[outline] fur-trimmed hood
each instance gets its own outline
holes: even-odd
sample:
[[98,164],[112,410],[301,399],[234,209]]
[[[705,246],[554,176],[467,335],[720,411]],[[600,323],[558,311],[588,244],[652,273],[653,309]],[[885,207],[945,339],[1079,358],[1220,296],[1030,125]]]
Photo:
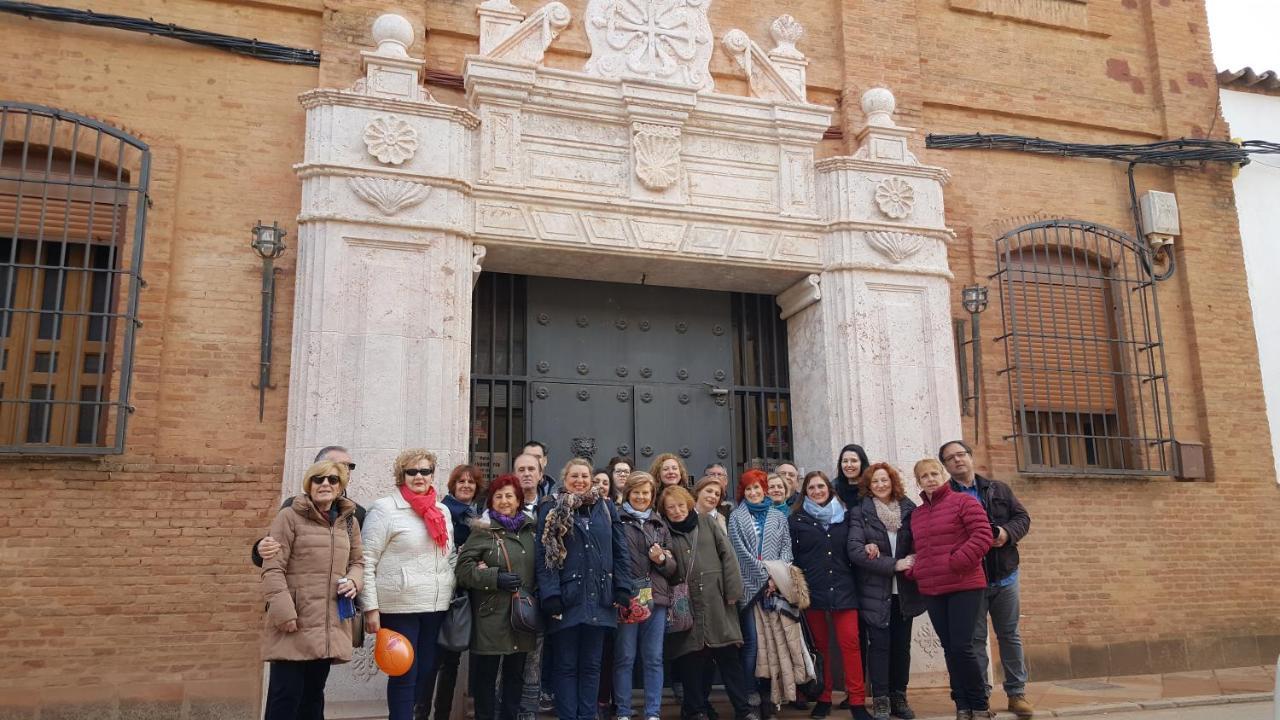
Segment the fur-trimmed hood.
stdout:
[[762,562],[784,599],[801,610],[807,609],[810,605],[810,593],[806,579],[800,568],[795,565],[781,561],[771,560]]

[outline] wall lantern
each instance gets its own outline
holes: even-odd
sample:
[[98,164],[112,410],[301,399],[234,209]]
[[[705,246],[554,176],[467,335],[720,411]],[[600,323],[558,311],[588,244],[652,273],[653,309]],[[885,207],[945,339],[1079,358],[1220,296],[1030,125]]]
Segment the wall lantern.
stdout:
[[[978,438],[982,371],[980,339],[981,335],[979,315],[988,308],[988,288],[980,285],[971,285],[963,288],[961,297],[963,309],[970,314],[971,333],[968,339],[964,338],[962,320],[957,320],[956,339],[958,346],[959,379],[961,384],[962,413],[966,415],[972,414],[975,418],[974,439]],[[967,363],[972,369],[972,374],[968,373]],[[971,362],[965,363],[968,358]]]
[[275,388],[270,379],[272,355],[273,316],[275,296],[275,274],[280,271],[274,267],[274,260],[282,256],[286,248],[283,239],[287,233],[275,221],[269,227],[259,221],[253,228],[250,246],[262,261],[261,317],[260,338],[260,360],[257,381],[250,385],[259,391],[259,421],[263,421],[265,406],[265,394],[267,390]]

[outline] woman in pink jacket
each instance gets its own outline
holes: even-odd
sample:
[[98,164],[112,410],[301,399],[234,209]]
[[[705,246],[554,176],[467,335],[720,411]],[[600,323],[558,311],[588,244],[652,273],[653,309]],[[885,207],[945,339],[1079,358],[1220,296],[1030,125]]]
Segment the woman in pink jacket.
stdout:
[[932,457],[916,462],[913,472],[921,488],[923,502],[913,513],[911,523],[916,562],[904,574],[915,581],[925,600],[929,616],[943,648],[958,720],[995,717],[990,711],[981,671],[972,644],[981,598],[987,584],[981,561],[994,541],[990,523],[979,501],[965,493],[953,492],[943,465]]

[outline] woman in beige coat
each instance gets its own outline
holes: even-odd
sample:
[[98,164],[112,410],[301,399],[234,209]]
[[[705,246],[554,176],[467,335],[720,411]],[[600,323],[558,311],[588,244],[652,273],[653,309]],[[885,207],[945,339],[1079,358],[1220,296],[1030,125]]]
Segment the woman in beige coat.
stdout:
[[267,606],[262,648],[263,658],[271,663],[265,720],[324,720],[324,688],[331,664],[350,661],[352,654],[352,620],[339,618],[339,595],[351,600],[358,594],[362,583],[363,565],[360,529],[353,516],[355,503],[341,496],[348,482],[348,468],[336,462],[324,461],[313,464],[304,476],[303,493],[278,512],[269,532],[281,545],[278,553],[264,562],[260,581]]

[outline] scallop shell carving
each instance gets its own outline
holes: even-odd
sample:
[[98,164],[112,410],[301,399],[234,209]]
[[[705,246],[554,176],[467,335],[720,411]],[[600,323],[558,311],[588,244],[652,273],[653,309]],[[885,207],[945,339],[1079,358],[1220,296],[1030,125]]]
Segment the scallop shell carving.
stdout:
[[405,120],[391,116],[383,116],[373,120],[364,128],[363,139],[369,153],[383,163],[398,165],[413,157],[418,147],[417,131]]
[[645,187],[651,190],[660,191],[669,188],[679,179],[681,170],[680,145],[680,132],[678,128],[658,125],[639,124],[633,139],[633,149],[635,161],[635,173]]
[[898,263],[914,255],[921,250],[928,241],[927,237],[908,233],[885,231],[876,231],[867,234],[868,244],[887,257],[894,263]]
[[361,199],[379,209],[384,215],[393,215],[402,210],[422,203],[430,194],[430,187],[416,182],[384,178],[358,177],[348,179],[354,193]]

